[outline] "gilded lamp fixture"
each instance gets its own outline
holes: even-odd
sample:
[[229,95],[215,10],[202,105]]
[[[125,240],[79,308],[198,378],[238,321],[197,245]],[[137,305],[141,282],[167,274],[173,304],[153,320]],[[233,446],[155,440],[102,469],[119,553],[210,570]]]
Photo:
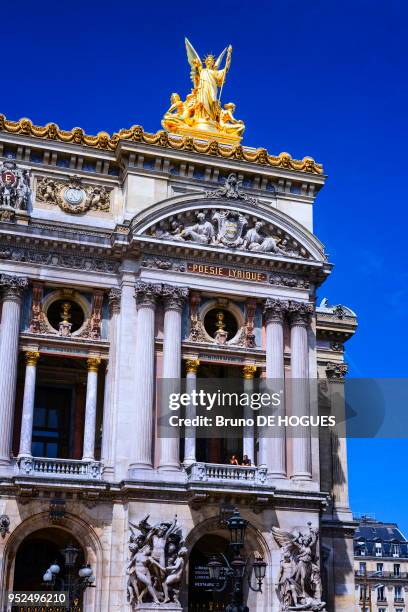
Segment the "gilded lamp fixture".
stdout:
[[[178,93],[172,93],[171,98],[171,105],[162,120],[162,125],[166,131],[205,140],[215,140],[222,143],[236,144],[241,141],[245,126],[242,120],[238,120],[234,118],[235,105],[231,102],[221,105],[221,96],[226,77],[231,64],[232,46],[226,47],[217,58],[209,53],[202,61],[187,37],[185,41],[188,61],[191,67],[190,75],[193,85],[192,90],[183,101]],[[225,67],[221,67],[225,56]]]

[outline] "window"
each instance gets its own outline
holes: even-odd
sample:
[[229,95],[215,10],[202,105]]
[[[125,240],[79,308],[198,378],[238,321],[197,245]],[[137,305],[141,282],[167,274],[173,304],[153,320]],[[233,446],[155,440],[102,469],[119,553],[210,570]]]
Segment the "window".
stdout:
[[359,572],[361,575],[366,573],[366,562],[360,562],[359,567]]
[[73,392],[72,388],[46,387],[39,386],[36,391],[35,400],[32,446],[32,454],[36,457],[61,458],[68,458],[69,454],[69,426]]
[[386,609],[384,608],[378,608],[378,612],[386,612]]
[[377,590],[377,600],[380,601],[385,601],[384,586],[379,586]]
[[382,544],[380,542],[376,542],[375,545],[375,556],[382,556]]
[[395,600],[400,602],[403,600],[402,597],[402,587],[400,586],[395,586],[394,589],[394,596]]
[[393,543],[392,545],[391,543],[391,555],[394,557],[398,557],[399,555],[399,544],[397,544]]
[[400,564],[394,564],[394,568],[393,566],[394,572],[394,576],[399,576],[400,574]]
[[376,572],[379,574],[383,572],[383,563],[377,563],[376,566]]

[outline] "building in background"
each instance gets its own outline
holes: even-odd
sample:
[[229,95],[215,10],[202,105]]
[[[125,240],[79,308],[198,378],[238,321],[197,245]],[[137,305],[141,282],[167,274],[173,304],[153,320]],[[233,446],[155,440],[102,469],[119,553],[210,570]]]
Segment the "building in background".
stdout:
[[[286,401],[283,415],[309,416],[316,405],[319,415],[331,415],[333,396],[341,402],[345,374],[344,343],[355,333],[356,315],[347,307],[316,301],[316,291],[333,269],[313,229],[314,202],[326,179],[321,166],[306,156],[302,161],[239,145],[244,125],[232,117],[233,105],[221,111],[207,82],[223,83],[232,57],[229,49],[224,73],[211,57],[198,66],[189,48],[194,87],[184,103],[175,96],[163,123],[168,130],[149,135],[138,125],[110,136],[104,132],[91,137],[78,127],[66,132],[54,124],[37,126],[27,119],[14,122],[0,116],[0,246],[2,303],[0,341],[1,609],[6,609],[6,591],[43,590],[43,573],[57,558],[61,577],[89,562],[96,580],[78,599],[86,612],[161,609],[201,611],[224,608],[229,595],[209,590],[208,557],[228,549],[222,514],[235,506],[248,523],[245,553],[251,560],[256,550],[267,564],[262,593],[244,589],[244,598],[252,611],[279,611],[296,601],[302,610],[324,610],[348,612],[354,607],[353,522],[348,504],[346,441],[327,430],[320,435],[262,437],[254,427],[242,427],[235,438],[195,438],[194,428],[169,438],[159,436],[159,378],[186,379],[190,389],[209,378],[242,380],[248,393],[261,378],[304,381],[300,392]],[[294,585],[284,577],[291,568],[297,571]],[[69,558],[69,542],[76,548],[76,558]],[[241,465],[243,455],[248,455],[252,465]]]
[[387,523],[381,522],[367,516],[362,516],[354,537],[356,596],[357,609],[366,612],[374,610],[378,612],[404,612],[407,601],[408,585],[408,541],[395,523]]

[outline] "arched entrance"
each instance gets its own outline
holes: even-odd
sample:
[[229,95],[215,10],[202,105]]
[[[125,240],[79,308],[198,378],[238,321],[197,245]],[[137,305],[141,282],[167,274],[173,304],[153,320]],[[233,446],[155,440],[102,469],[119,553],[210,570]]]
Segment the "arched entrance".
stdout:
[[62,550],[69,544],[73,545],[79,552],[71,571],[77,578],[78,571],[85,561],[84,552],[79,542],[72,536],[65,531],[57,528],[45,528],[34,532],[27,536],[20,545],[18,549],[15,561],[13,588],[14,591],[43,591],[50,590],[51,587],[43,583],[43,575],[52,563],[56,562],[61,568],[60,574],[63,578],[66,576],[68,569],[65,565],[64,557]]
[[228,544],[228,540],[220,535],[208,534],[199,539],[192,550],[189,559],[188,586],[188,608],[189,612],[205,612],[209,611],[220,612],[224,610],[229,600],[228,592],[223,592],[219,593],[214,591],[215,584],[210,580],[207,565],[212,555],[226,552]]

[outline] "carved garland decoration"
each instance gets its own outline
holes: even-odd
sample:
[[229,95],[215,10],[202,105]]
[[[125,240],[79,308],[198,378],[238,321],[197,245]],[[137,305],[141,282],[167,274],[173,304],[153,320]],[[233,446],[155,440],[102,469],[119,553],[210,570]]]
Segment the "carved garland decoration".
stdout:
[[85,185],[79,177],[73,175],[68,182],[64,181],[59,181],[49,177],[40,178],[37,182],[36,196],[38,200],[47,204],[57,204],[64,212],[72,214],[80,214],[92,210],[107,212],[110,210],[110,193],[105,187],[101,186]]
[[56,123],[49,123],[45,126],[35,126],[29,118],[23,118],[17,121],[8,120],[4,115],[0,113],[0,131],[54,140],[108,150],[114,151],[121,140],[127,140],[179,150],[183,150],[235,160],[244,161],[257,164],[320,175],[323,174],[323,166],[310,157],[305,157],[301,160],[292,159],[289,153],[283,152],[276,156],[270,155],[265,148],[247,149],[240,145],[231,147],[222,145],[215,141],[204,142],[188,137],[174,136],[164,131],[159,131],[155,134],[146,133],[141,126],[135,125],[128,129],[123,129],[111,136],[106,132],[102,131],[95,136],[87,135],[82,128],[76,127],[69,131],[60,129]]

